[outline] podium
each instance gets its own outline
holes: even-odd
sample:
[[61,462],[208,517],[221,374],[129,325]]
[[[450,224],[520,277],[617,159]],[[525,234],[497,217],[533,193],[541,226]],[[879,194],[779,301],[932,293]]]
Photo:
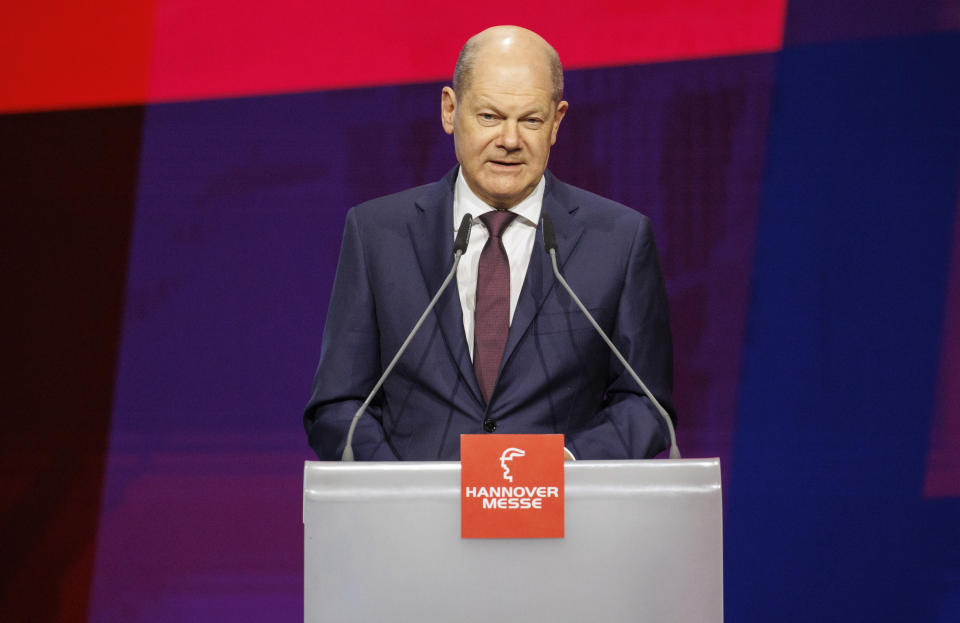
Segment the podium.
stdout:
[[564,622],[569,621],[711,623],[722,622],[722,503],[719,459],[632,461],[578,461],[565,463],[565,539],[460,539],[460,463],[454,462],[359,463],[309,462],[305,464],[303,518],[305,530],[305,622],[337,622]]

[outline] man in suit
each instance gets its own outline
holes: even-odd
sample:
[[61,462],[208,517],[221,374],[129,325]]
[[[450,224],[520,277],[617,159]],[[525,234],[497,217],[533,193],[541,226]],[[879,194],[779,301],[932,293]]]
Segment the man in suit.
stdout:
[[557,281],[543,246],[541,214],[549,215],[557,233],[559,267],[572,287],[660,402],[671,412],[672,350],[666,297],[649,220],[631,209],[556,180],[545,168],[568,105],[562,98],[562,68],[555,50],[533,31],[503,25],[482,32],[468,40],[457,62],[452,86],[442,90],[441,117],[444,130],[453,136],[458,165],[438,182],[370,201],[349,210],[312,396],[303,415],[309,443],[321,459],[339,459],[354,414],[450,270],[455,232],[464,213],[473,215],[470,242],[456,276],[358,424],[353,444],[356,458],[374,460],[458,460],[460,433],[563,433],[569,454],[582,459],[644,458],[656,455],[669,444],[665,423]]

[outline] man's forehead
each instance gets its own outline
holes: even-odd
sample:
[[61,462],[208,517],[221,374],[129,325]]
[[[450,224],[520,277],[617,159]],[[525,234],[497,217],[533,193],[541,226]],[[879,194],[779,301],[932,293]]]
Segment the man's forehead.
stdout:
[[522,57],[510,56],[501,54],[479,58],[471,78],[471,83],[480,91],[502,91],[520,93],[552,93],[551,71],[548,64]]

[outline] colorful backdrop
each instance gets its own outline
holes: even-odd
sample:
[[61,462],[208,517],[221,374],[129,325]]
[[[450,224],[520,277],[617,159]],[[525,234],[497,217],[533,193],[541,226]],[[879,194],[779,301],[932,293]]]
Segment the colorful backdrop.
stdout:
[[0,25],[0,182],[5,369],[0,464],[0,619],[7,621],[296,621],[302,617],[301,462],[312,458],[299,421],[314,370],[346,210],[358,201],[437,179],[454,164],[452,144],[439,125],[439,96],[464,38],[490,24],[517,23],[537,30],[555,45],[565,63],[570,110],[550,162],[557,177],[633,206],[652,218],[666,274],[675,336],[679,439],[686,456],[721,456],[725,483],[725,606],[729,621],[960,621],[960,0],[837,2],[822,0],[697,0],[572,3],[510,7],[374,0],[361,6],[319,2],[53,0],[5,7]]

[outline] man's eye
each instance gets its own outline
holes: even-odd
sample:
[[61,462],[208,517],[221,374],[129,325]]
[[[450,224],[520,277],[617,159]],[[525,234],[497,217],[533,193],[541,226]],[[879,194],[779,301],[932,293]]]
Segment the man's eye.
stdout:
[[480,112],[479,117],[482,121],[492,121],[496,118],[494,114],[490,113],[481,113]]
[[524,120],[526,125],[533,127],[538,127],[543,124],[543,120],[539,118],[528,118]]

